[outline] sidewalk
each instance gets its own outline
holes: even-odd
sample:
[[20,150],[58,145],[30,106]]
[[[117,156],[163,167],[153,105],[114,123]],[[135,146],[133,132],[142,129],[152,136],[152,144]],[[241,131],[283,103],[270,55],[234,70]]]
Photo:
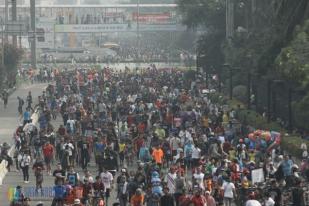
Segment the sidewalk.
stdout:
[[[4,109],[3,102],[0,103],[0,136],[1,138],[0,143],[6,142],[11,145],[13,144],[12,136],[17,127],[21,123],[18,117],[18,113],[17,109],[18,107],[18,103],[17,96],[23,97],[24,101],[28,93],[28,91],[32,91],[33,100],[37,102],[37,98],[42,92],[43,88],[47,86],[47,84],[36,84],[32,85],[23,85],[19,88],[11,95],[9,96],[8,105],[6,109]],[[14,171],[15,165],[11,172],[7,173],[4,179],[3,184],[0,188],[1,192],[0,199],[1,202],[0,205],[9,205],[8,198],[8,194],[9,188],[13,188],[22,183],[23,183],[22,178],[22,174]]]

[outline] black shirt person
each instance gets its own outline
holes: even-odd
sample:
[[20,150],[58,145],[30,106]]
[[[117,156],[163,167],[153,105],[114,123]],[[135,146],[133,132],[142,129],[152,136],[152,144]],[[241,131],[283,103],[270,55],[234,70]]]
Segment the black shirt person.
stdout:
[[273,206],[280,206],[281,204],[282,193],[280,189],[281,188],[278,188],[276,181],[277,180],[273,180],[272,182],[271,189],[270,188],[269,192],[275,202],[275,205]]
[[164,189],[164,194],[161,198],[160,201],[160,205],[163,206],[174,206],[174,200],[173,196],[169,193],[169,189],[170,188],[166,187]]
[[301,182],[302,181],[298,180],[297,179],[296,186],[297,187],[293,188],[292,193],[293,206],[302,206],[306,205],[304,203],[304,192],[301,186]]

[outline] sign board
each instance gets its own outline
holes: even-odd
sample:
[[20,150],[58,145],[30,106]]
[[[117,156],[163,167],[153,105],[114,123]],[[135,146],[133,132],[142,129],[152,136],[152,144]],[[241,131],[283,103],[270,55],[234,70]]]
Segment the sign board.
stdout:
[[136,21],[138,20],[139,22],[148,23],[167,23],[173,20],[172,17],[171,13],[168,12],[164,13],[159,13],[141,14],[142,13],[138,14],[137,12],[134,12],[132,18],[133,16],[133,20]]
[[261,168],[253,170],[252,170],[251,174],[252,180],[252,184],[257,183],[263,182],[265,181],[263,169]]
[[[93,24],[81,25],[83,24],[78,25],[66,24],[68,25],[62,24],[58,24],[60,25],[55,25],[55,32],[58,33],[95,33],[116,32],[136,32],[137,28],[137,24],[128,25],[130,24]],[[185,31],[186,27],[181,25],[171,24],[150,24],[144,25],[146,24],[143,24],[139,25],[139,31],[143,32],[144,31]]]
[[24,21],[9,21],[6,25],[6,27],[5,32],[9,34],[10,35],[27,35],[28,31],[28,26],[26,22]]
[[[54,20],[46,17],[42,17],[40,18],[39,18],[36,24],[36,35],[38,39],[37,43],[37,48],[53,48],[54,46]],[[41,37],[42,40],[39,39]]]

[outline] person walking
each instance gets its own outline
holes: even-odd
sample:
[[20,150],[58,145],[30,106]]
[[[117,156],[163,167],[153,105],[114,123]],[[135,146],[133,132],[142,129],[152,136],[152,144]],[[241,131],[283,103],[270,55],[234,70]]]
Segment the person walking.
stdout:
[[8,103],[8,97],[9,95],[7,91],[5,89],[2,93],[2,97],[4,104],[4,108],[6,108]]
[[232,204],[233,200],[236,195],[236,189],[234,183],[231,182],[229,177],[228,179],[227,177],[226,182],[223,183],[224,197],[224,206],[232,206]]
[[19,116],[22,116],[23,112],[23,110],[24,100],[20,97],[19,96],[17,97],[18,101],[18,110]]
[[22,170],[24,183],[29,183],[29,167],[31,160],[30,154],[29,151],[25,151],[20,157],[20,161],[19,159],[20,165]]
[[46,168],[48,175],[51,175],[51,165],[50,165],[52,160],[54,156],[54,146],[47,141],[43,147],[43,151],[44,159],[46,166]]

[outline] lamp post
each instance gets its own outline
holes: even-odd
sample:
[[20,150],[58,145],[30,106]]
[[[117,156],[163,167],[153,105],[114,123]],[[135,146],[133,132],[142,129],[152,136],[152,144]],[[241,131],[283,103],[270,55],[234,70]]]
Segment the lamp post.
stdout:
[[[273,112],[275,112],[276,106],[275,98],[277,96],[272,92],[272,85],[275,84],[283,83],[285,81],[281,80],[274,80],[268,79],[267,82],[267,122],[269,123],[271,119],[271,97],[273,97]],[[271,94],[273,93],[273,95]]]
[[247,82],[247,106],[248,110],[250,109],[251,105],[251,73],[252,72],[248,71]]
[[[5,47],[4,43],[5,39],[4,38],[4,32],[5,28],[4,26],[4,22],[2,18],[3,17],[0,17],[1,31],[1,66],[0,70],[2,73],[0,75],[3,76],[4,76],[4,52],[5,50],[4,45]],[[0,78],[1,82],[0,80],[0,88],[2,88],[2,82],[4,79],[5,78]]]
[[33,36],[30,37],[32,38],[31,45],[31,64],[34,70],[35,68],[36,70],[36,28],[35,11],[35,0],[30,0],[30,9],[31,27],[31,32]]
[[288,127],[289,131],[292,131],[293,126],[292,117],[292,90],[290,86],[288,89]]
[[136,29],[137,35],[137,57],[139,60],[140,54],[140,24],[139,20],[140,12],[140,0],[137,0],[137,28],[136,26],[137,31]]
[[230,64],[226,63],[222,66],[228,68],[229,70],[229,81],[230,79],[229,86],[229,97],[231,101],[233,97],[233,78],[232,80],[233,72]]

